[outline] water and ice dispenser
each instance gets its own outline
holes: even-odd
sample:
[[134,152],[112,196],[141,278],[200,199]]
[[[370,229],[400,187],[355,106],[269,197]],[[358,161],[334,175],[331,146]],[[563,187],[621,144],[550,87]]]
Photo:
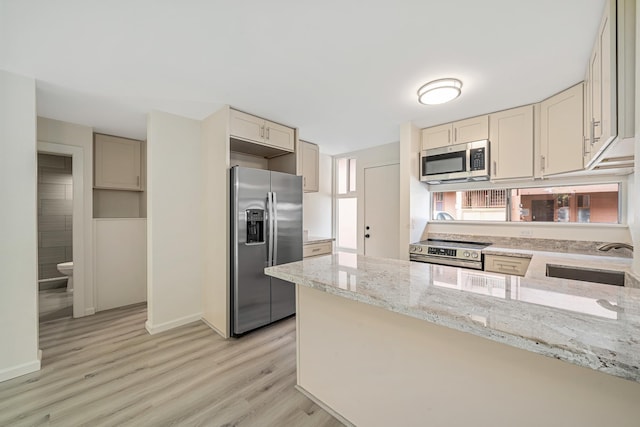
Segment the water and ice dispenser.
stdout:
[[263,209],[246,209],[246,244],[259,243],[264,243],[265,214]]

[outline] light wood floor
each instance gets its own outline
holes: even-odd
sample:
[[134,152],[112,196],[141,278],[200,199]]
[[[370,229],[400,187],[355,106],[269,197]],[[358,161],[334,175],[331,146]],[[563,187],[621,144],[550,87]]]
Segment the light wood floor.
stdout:
[[108,311],[80,319],[60,319],[40,323],[40,347],[43,351],[42,371],[0,383],[0,426],[127,426],[341,426],[337,420],[294,389],[296,368],[295,349],[295,319],[288,319],[238,339],[224,340],[200,321],[150,337],[145,330],[146,310],[144,304]]

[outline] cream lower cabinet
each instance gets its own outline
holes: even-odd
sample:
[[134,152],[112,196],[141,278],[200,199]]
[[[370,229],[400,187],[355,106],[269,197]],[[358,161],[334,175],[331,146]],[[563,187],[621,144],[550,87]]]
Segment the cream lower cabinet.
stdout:
[[305,258],[322,255],[330,254],[332,253],[333,243],[331,242],[321,242],[317,243],[308,243],[303,245],[303,257]]
[[94,188],[125,190],[141,191],[143,188],[142,184],[141,141],[101,134],[95,134],[94,139]]
[[525,276],[530,262],[530,258],[526,258],[498,255],[485,255],[484,268],[485,271],[521,276]]
[[583,170],[583,143],[583,84],[581,83],[543,101],[540,105],[540,175],[543,176]]
[[490,173],[492,179],[505,179],[528,178],[533,177],[534,140],[533,135],[534,119],[533,106],[531,105],[499,112],[489,115],[489,124],[490,132],[489,139],[491,144],[490,151],[491,169]]
[[489,135],[489,120],[487,115],[483,115],[451,123],[423,129],[421,133],[421,145],[423,150],[442,147],[449,145],[488,139]]
[[319,191],[319,149],[318,145],[301,140],[300,143],[302,167],[303,187],[303,192],[315,192]]
[[232,109],[230,111],[230,131],[231,137],[238,139],[268,146],[291,152],[295,152],[295,129],[276,123]]

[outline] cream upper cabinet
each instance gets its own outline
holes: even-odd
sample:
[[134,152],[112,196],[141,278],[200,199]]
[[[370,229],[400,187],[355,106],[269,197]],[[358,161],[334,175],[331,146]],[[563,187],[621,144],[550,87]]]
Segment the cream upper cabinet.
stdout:
[[230,110],[230,131],[231,135],[237,138],[257,142],[262,142],[264,139],[264,126],[265,120],[236,110]]
[[423,129],[421,134],[422,148],[423,150],[442,147],[448,145],[488,139],[488,116],[486,115],[437,126]]
[[542,175],[550,175],[581,170],[583,166],[583,84],[581,83],[547,99],[540,104],[540,171]]
[[294,129],[269,121],[265,121],[265,143],[285,150],[293,152],[295,149],[295,133]]
[[452,144],[452,124],[447,124],[423,129],[421,133],[421,145],[423,150],[441,147]]
[[489,119],[487,115],[485,115],[458,121],[453,123],[453,144],[470,142],[489,139]]
[[588,139],[588,144],[585,148],[585,157],[587,162],[599,153],[617,134],[616,85],[616,1],[612,0],[607,2],[590,59],[587,72],[585,108],[588,114],[586,117],[587,121],[585,125],[587,131],[585,135]]
[[230,111],[230,133],[232,137],[251,142],[274,147],[291,152],[295,151],[295,129],[276,123],[232,109]]
[[141,158],[141,141],[100,134],[95,134],[94,141],[94,188],[142,191]]
[[592,156],[591,149],[590,131],[591,115],[591,76],[590,67],[588,67],[585,77],[583,88],[584,105],[583,110],[583,167],[586,167]]
[[304,141],[300,141],[302,161],[303,191],[306,192],[315,192],[319,191],[319,149],[318,145]]
[[489,115],[491,172],[491,179],[508,179],[533,177],[533,166],[534,146],[533,131],[534,121],[533,106],[529,105],[500,112]]

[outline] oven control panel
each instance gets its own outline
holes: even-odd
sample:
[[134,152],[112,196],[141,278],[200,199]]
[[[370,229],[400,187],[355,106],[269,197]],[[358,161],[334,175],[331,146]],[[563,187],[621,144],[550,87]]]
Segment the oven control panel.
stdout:
[[456,257],[457,255],[457,249],[451,249],[435,247],[428,247],[427,249],[427,253],[431,255],[443,256],[452,257]]
[[409,251],[410,255],[431,256],[454,259],[458,259],[481,262],[482,258],[482,253],[480,249],[462,248],[455,248],[440,246],[435,246],[420,244],[410,244]]

